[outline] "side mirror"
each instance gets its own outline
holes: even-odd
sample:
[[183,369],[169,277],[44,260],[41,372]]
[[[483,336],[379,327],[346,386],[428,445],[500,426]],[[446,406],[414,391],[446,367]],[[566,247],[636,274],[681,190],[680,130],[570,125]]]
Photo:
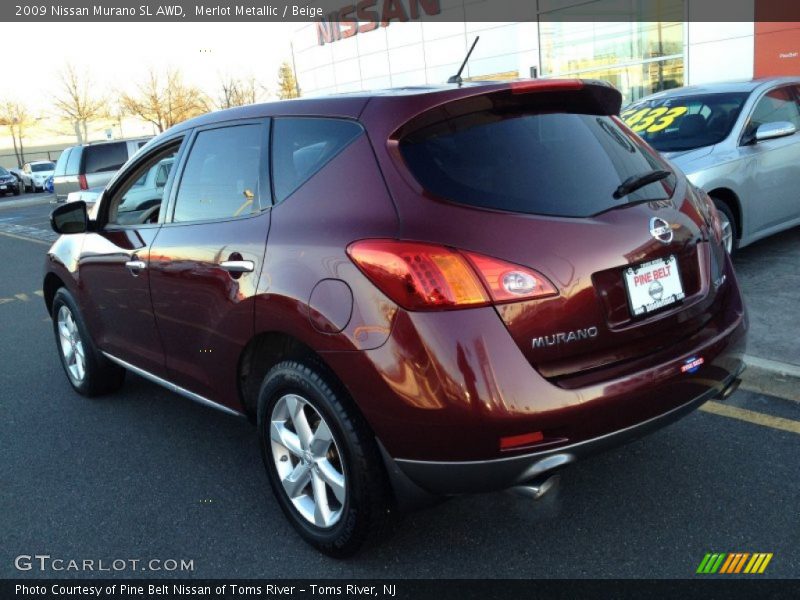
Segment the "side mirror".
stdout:
[[763,141],[788,136],[794,134],[797,130],[795,125],[788,121],[775,121],[777,122],[766,123],[759,126],[756,131],[755,136],[756,141]]
[[82,201],[69,202],[53,210],[50,216],[50,221],[52,229],[57,233],[62,234],[70,234],[83,233],[88,230],[88,217],[86,204],[83,200]]

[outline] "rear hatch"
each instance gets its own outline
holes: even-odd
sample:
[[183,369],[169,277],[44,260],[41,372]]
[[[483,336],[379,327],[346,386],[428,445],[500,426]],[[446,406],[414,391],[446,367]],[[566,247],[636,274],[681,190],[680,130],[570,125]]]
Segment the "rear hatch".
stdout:
[[[567,388],[603,380],[638,366],[698,332],[712,319],[721,258],[712,247],[701,198],[663,159],[618,120],[619,93],[601,83],[557,82],[529,84],[446,102],[415,117],[397,131],[389,145],[396,144],[395,161],[423,188],[415,193],[394,187],[401,209],[403,237],[433,241],[481,253],[536,270],[553,283],[559,295],[530,301],[496,304],[496,309],[525,357],[543,376]],[[657,171],[665,171],[650,183],[623,187]]]

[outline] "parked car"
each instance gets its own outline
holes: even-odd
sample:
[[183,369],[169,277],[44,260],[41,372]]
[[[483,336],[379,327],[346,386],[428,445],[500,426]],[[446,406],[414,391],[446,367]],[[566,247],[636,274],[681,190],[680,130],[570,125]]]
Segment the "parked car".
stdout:
[[48,161],[34,161],[24,164],[22,171],[22,176],[26,191],[35,192],[44,191],[45,181],[54,173],[55,167],[55,163]]
[[[621,93],[602,82],[538,80],[416,88],[256,105],[205,115],[178,125],[152,140],[108,183],[90,218],[82,201],[57,207],[50,220],[60,236],[48,253],[42,291],[67,379],[77,392],[88,396],[116,391],[129,370],[196,401],[255,421],[268,478],[281,509],[302,537],[325,553],[340,557],[355,552],[390,514],[444,495],[510,489],[537,498],[552,485],[554,473],[579,458],[626,441],[672,422],[711,398],[726,398],[738,385],[748,321],[712,200],[618,121]],[[167,159],[174,160],[157,206],[121,213],[141,176]]]
[[16,168],[12,168],[7,170],[14,176],[18,183],[18,188],[22,194],[25,190],[25,186],[22,171],[22,169]]
[[722,221],[726,248],[731,251],[767,236],[800,224],[800,120],[800,77],[761,79],[678,88],[647,97],[626,109],[622,116],[632,129],[684,171],[691,182],[707,191],[713,199]]
[[93,187],[103,187],[114,175],[150,138],[138,138],[134,139],[93,143],[86,145],[75,146],[65,149],[59,157],[55,168],[54,179],[54,189],[57,201],[65,201],[69,192],[80,190],[87,190]]
[[4,196],[8,194],[20,195],[21,191],[21,185],[18,179],[8,170],[1,166],[0,167],[0,196]]

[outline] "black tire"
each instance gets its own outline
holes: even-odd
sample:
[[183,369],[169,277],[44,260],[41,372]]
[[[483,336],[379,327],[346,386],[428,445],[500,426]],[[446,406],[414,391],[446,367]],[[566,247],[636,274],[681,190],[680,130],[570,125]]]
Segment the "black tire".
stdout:
[[727,221],[730,225],[732,239],[731,237],[730,247],[725,249],[729,250],[729,254],[733,255],[737,249],[738,245],[739,233],[737,223],[732,212],[726,203],[716,198],[711,197],[717,210],[720,214],[720,217]]
[[[67,289],[62,287],[55,294],[52,307],[52,319],[58,354],[68,380],[76,392],[88,397],[97,396],[110,393],[119,389],[123,383],[126,371],[103,356],[92,340],[76,301],[72,295]],[[76,378],[70,370],[64,353],[62,349],[62,343],[58,320],[62,306],[70,313],[74,321],[82,346],[84,358],[84,374],[82,378]]]
[[[261,451],[270,484],[281,508],[293,526],[304,540],[323,553],[336,558],[345,558],[357,552],[367,540],[380,538],[390,520],[390,497],[387,478],[373,434],[361,415],[352,405],[352,401],[321,365],[286,361],[278,364],[266,374],[258,396],[257,420]],[[344,477],[346,493],[339,520],[328,528],[319,527],[312,523],[297,510],[282,485],[273,456],[270,429],[273,411],[278,401],[288,394],[297,395],[308,401],[330,429]]]

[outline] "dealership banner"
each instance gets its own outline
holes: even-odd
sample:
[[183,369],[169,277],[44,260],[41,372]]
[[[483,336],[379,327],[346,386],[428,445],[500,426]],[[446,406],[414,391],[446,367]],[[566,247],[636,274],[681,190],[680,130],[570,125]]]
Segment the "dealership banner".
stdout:
[[165,22],[214,22],[223,21],[304,22],[319,21],[351,24],[355,27],[385,27],[394,22],[421,20],[452,22],[561,21],[620,21],[791,22],[800,21],[800,3],[795,0],[638,0],[634,2],[618,0],[314,0],[307,1],[263,0],[177,0],[170,1],[134,0],[67,0],[44,2],[24,0],[0,4],[0,21],[55,22],[125,21],[134,22],[160,21]]
[[542,598],[550,600],[590,598],[622,600],[648,598],[692,600],[741,599],[777,600],[796,598],[796,583],[786,580],[749,579],[621,580],[437,580],[430,579],[360,580],[321,579],[317,580],[133,580],[70,579],[66,580],[0,580],[0,596],[3,600],[20,599],[72,600],[92,598],[100,600],[171,600],[177,598],[200,598],[234,600],[245,600],[285,598],[292,600],[330,600],[337,598],[352,600],[477,600]]

